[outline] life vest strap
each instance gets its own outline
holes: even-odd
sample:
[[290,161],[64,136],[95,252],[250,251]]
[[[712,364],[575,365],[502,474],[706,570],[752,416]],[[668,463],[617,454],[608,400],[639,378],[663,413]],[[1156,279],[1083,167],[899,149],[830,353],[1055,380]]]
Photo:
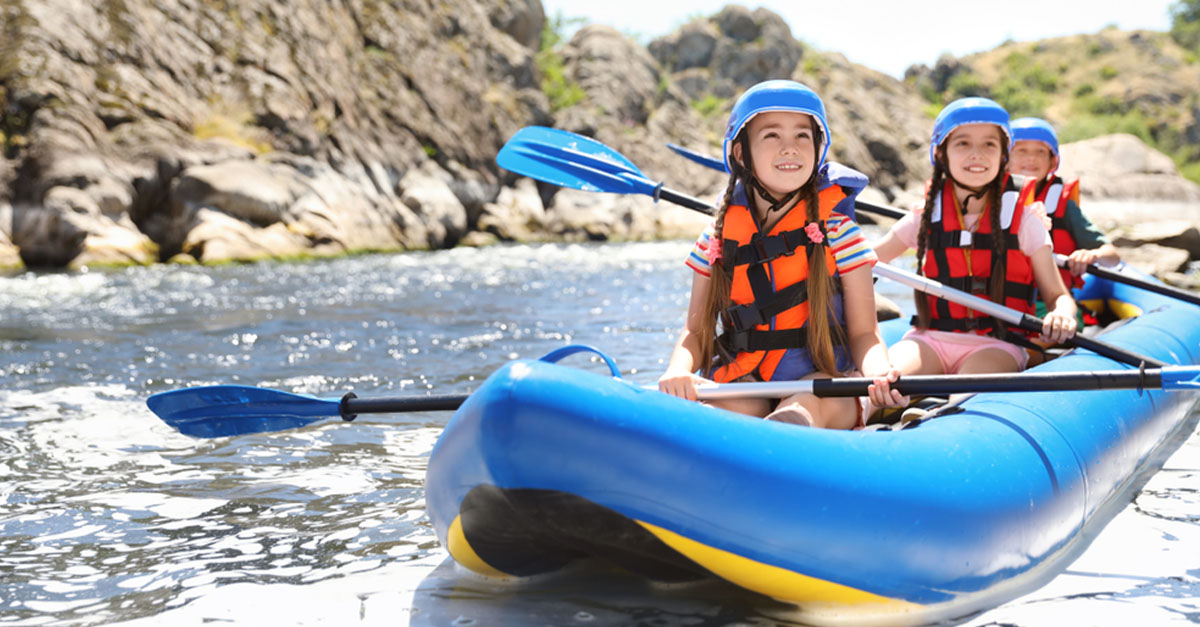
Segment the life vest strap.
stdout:
[[807,249],[808,245],[813,243],[805,229],[796,229],[768,236],[754,234],[746,245],[742,245],[735,240],[724,240],[722,254],[723,258],[727,260],[726,265],[727,270],[739,265],[755,265],[769,262],[783,256],[787,256],[792,254],[802,247]]
[[[766,331],[753,329],[738,331],[726,331],[717,339],[733,353],[807,348],[807,326],[797,329],[793,329]],[[845,332],[832,334],[832,342],[835,347],[845,345],[841,338],[845,336]]]
[[[963,249],[994,250],[994,235],[990,233],[974,233],[963,230],[939,231],[929,233],[928,245],[930,248],[945,249],[959,248]],[[1019,249],[1019,240],[1016,234],[1005,232],[1006,245],[1008,249]]]
[[768,297],[765,293],[761,303],[758,299],[752,303],[744,305],[736,305],[726,309],[725,314],[732,330],[739,331],[753,328],[755,325],[766,324],[775,316],[808,300],[807,280],[800,281],[777,292],[771,292]]

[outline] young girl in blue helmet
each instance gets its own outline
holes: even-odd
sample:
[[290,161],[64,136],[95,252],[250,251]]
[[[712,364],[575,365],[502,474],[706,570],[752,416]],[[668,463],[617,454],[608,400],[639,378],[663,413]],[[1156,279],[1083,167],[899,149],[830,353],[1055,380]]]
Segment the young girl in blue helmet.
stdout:
[[1054,252],[1068,257],[1068,267],[1059,269],[1067,288],[1082,287],[1081,277],[1088,265],[1099,262],[1108,265],[1116,265],[1120,260],[1116,249],[1104,234],[1088,220],[1079,207],[1079,179],[1067,182],[1055,174],[1060,162],[1058,139],[1052,126],[1041,118],[1026,117],[1012,121],[1013,143],[1012,154],[1008,168],[1011,173],[1032,178],[1036,183],[1035,193],[1031,200],[1043,202],[1051,221],[1050,231]]
[[[773,79],[751,87],[735,103],[724,138],[724,160],[732,175],[713,224],[700,236],[687,262],[694,271],[687,321],[658,386],[666,393],[695,400],[695,386],[702,381],[793,380],[843,376],[855,370],[876,379],[868,394],[873,405],[896,406],[906,401],[888,385],[897,378],[877,326],[871,270],[876,258],[852,219],[855,195],[867,184],[865,175],[824,160],[831,142],[823,102],[811,89],[797,82]],[[851,428],[862,424],[858,400],[798,394],[775,403],[769,399],[737,399],[712,403],[730,410],[784,422],[830,428]]]
[[[974,97],[957,100],[944,108],[935,121],[930,149],[933,174],[922,208],[898,221],[874,247],[879,259],[886,262],[915,247],[918,272],[945,285],[989,299],[1024,313],[1033,314],[1035,286],[1047,304],[1041,340],[1060,344],[1076,331],[1076,304],[1057,271],[1041,203],[1030,203],[1035,184],[1005,172],[1012,138],[1007,111],[987,98]],[[1023,332],[960,305],[917,293],[915,327],[889,350],[894,364],[905,374],[953,374],[1015,372],[1025,368],[1033,344]]]

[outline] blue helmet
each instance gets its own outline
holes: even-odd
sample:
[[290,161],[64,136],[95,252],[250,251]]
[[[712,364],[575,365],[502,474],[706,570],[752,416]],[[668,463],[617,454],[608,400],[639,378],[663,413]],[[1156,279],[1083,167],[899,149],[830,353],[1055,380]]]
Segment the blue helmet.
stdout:
[[769,80],[757,84],[748,89],[736,102],[731,112],[723,142],[723,158],[727,169],[732,172],[732,143],[741,131],[756,114],[772,111],[791,111],[810,115],[820,127],[823,139],[821,146],[817,147],[818,157],[814,172],[819,172],[825,161],[831,136],[827,122],[825,106],[819,96],[807,86],[791,80]]
[[938,115],[934,124],[930,149],[930,157],[931,165],[936,165],[936,150],[946,139],[953,130],[962,125],[981,123],[996,125],[1000,127],[1010,150],[1013,142],[1009,115],[1003,107],[994,101],[984,97],[968,97],[956,100],[947,105]]
[[1012,121],[1013,142],[1029,140],[1042,142],[1048,146],[1055,157],[1059,156],[1058,138],[1055,131],[1051,125],[1043,119],[1030,117],[1025,117]]

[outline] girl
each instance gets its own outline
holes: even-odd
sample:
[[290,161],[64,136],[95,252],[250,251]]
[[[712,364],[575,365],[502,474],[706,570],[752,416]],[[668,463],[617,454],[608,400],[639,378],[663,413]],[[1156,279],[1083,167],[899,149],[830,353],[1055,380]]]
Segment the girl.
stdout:
[[[1058,343],[1074,335],[1076,328],[1076,305],[1055,267],[1040,202],[1027,206],[1035,185],[1032,180],[1023,186],[1005,171],[1011,140],[1008,112],[990,99],[973,97],[958,100],[945,107],[935,121],[929,153],[934,170],[923,208],[899,220],[874,248],[878,258],[886,263],[913,247],[917,250],[917,272],[948,286],[983,297],[1025,313],[1034,314],[1034,282],[1048,305],[1041,339]],[[959,305],[917,293],[915,325],[890,351],[894,364],[905,374],[935,374],[1016,372],[1022,370],[1030,358],[1024,347],[1032,345],[1022,332]]]
[[[714,222],[697,241],[688,262],[694,273],[686,324],[658,386],[664,393],[695,400],[695,385],[705,380],[696,371],[718,382],[827,378],[847,374],[855,363],[861,372],[876,379],[868,394],[874,405],[899,406],[906,400],[889,386],[900,373],[891,365],[877,325],[871,269],[875,260],[852,217],[854,197],[866,183],[864,175],[835,164],[824,164],[830,138],[823,102],[811,89],[794,81],[772,80],[750,87],[734,105],[724,139],[724,159],[732,175]],[[861,424],[857,399],[817,397],[798,393],[775,404],[769,399],[737,399],[712,403],[730,410],[796,424],[846,429]],[[724,333],[716,335],[718,318]]]
[[1089,265],[1100,261],[1108,265],[1116,265],[1120,260],[1118,252],[1105,235],[1089,221],[1079,208],[1079,180],[1066,182],[1054,173],[1061,163],[1056,132],[1048,122],[1039,118],[1026,117],[1012,121],[1013,141],[1012,158],[1008,168],[1011,173],[1030,177],[1036,181],[1034,200],[1046,203],[1051,220],[1050,233],[1054,252],[1068,256],[1068,267],[1059,270],[1067,287],[1081,287],[1083,283],[1080,277]]

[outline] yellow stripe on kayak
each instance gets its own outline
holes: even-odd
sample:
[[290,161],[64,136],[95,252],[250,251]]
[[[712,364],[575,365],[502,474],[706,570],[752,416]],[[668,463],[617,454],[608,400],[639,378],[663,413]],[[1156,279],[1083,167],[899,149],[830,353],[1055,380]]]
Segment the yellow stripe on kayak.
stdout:
[[1129,303],[1113,299],[1107,299],[1107,305],[1109,310],[1120,319],[1126,319],[1136,317],[1142,315],[1143,311],[1140,307]]
[[889,610],[899,612],[910,611],[924,607],[910,602],[884,597],[846,586],[804,575],[775,566],[770,565],[700,543],[670,531],[642,521],[636,521],[670,547],[722,578],[742,587],[782,600],[798,604],[811,603],[842,605],[859,605],[890,606]]
[[449,528],[447,540],[447,550],[458,563],[477,573],[488,576],[502,578],[512,578],[513,576],[489,565],[481,559],[467,541],[462,529],[461,516],[456,516]]

